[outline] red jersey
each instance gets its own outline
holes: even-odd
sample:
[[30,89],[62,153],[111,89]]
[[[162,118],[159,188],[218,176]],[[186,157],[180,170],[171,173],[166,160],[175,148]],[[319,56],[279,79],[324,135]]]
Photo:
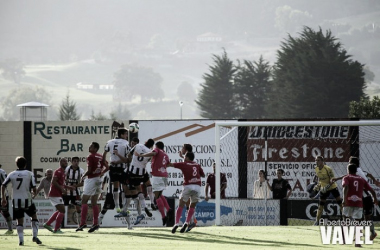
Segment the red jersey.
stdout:
[[[65,169],[59,168],[55,170],[53,174],[53,179],[55,178],[57,179],[57,183],[61,186],[63,186],[65,182]],[[62,192],[61,190],[51,183],[49,194],[49,197],[62,197]]]
[[97,153],[91,153],[87,158],[88,177],[89,179],[91,178],[98,177],[100,176],[103,169],[102,159],[102,155]]
[[372,190],[372,189],[366,180],[365,180],[361,177],[357,175],[355,175],[349,174],[343,178],[342,185],[344,187],[348,188],[348,191],[347,196],[345,200],[345,206],[352,207],[363,207],[363,203],[362,198],[363,194],[363,190]]
[[193,184],[201,186],[201,177],[204,177],[205,175],[200,165],[195,162],[191,162],[185,161],[186,162],[174,163],[173,164],[174,167],[181,170],[183,174],[184,178],[184,182],[183,185],[191,185]]
[[156,148],[152,151],[157,153],[152,158],[152,162],[151,166],[152,170],[152,176],[163,177],[168,177],[168,174],[166,169],[167,165],[169,162],[169,157],[163,150]]

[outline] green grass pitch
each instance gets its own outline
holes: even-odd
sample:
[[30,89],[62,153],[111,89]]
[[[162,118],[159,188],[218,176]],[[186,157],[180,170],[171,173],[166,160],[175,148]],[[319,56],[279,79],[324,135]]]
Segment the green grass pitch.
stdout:
[[[323,245],[320,234],[319,227],[309,226],[239,226],[241,227],[214,226],[210,227],[196,227],[190,232],[181,234],[178,229],[176,234],[171,234],[171,228],[135,228],[133,231],[126,228],[101,228],[93,233],[88,233],[86,228],[83,232],[75,232],[75,229],[63,229],[64,234],[60,235],[55,235],[43,228],[39,229],[39,237],[43,244],[38,245],[32,241],[32,233],[31,229],[26,229],[25,232],[24,246],[18,246],[18,237],[16,231],[10,236],[4,236],[5,230],[0,230],[0,249],[50,249],[61,250],[65,249],[70,250],[95,249],[107,250],[108,249],[131,249],[168,250],[189,249],[216,250],[265,249],[345,249],[353,248],[353,245]],[[379,249],[379,238],[376,238],[373,245],[362,245],[366,249]],[[379,226],[375,230],[380,231]]]

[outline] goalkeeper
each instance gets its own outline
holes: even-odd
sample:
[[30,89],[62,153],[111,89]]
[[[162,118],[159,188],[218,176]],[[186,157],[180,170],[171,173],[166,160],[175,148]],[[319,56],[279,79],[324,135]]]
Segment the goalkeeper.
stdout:
[[316,220],[314,225],[319,225],[319,221],[321,218],[325,204],[326,204],[326,199],[332,194],[336,200],[340,207],[340,213],[342,216],[342,199],[338,190],[336,183],[332,181],[334,174],[332,170],[329,166],[325,165],[323,157],[319,155],[315,157],[316,166],[315,170],[316,172],[316,176],[318,179],[318,184],[314,187],[314,191],[319,191],[320,193],[319,200],[319,204],[317,212]]

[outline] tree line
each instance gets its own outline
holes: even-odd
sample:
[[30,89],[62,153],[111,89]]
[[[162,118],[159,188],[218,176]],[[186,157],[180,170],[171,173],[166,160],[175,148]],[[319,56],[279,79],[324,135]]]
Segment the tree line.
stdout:
[[272,66],[261,57],[256,61],[238,61],[234,63],[228,56],[226,50],[220,55],[213,55],[213,64],[209,66],[209,71],[203,75],[203,82],[196,102],[203,118],[214,119],[264,119],[307,118],[380,118],[379,99],[375,98],[371,101],[364,91],[366,87],[364,65],[357,61],[352,59],[337,38],[333,37],[330,31],[314,30],[305,26],[297,38],[290,35],[281,43],[280,48],[277,52],[277,60]]
[[[376,96],[371,100],[365,93],[366,83],[365,78],[372,80],[375,76],[358,61],[352,59],[337,38],[333,37],[330,30],[324,32],[320,29],[316,31],[308,27],[304,27],[298,37],[288,36],[281,44],[280,48],[277,52],[277,60],[272,66],[262,56],[256,61],[245,60],[233,62],[225,51],[220,55],[212,55],[213,63],[209,67],[209,71],[203,74],[203,81],[196,101],[201,117],[209,119],[258,119],[315,118],[380,118],[380,99]],[[141,97],[141,101],[160,100],[164,97],[161,87],[162,77],[151,69],[131,64],[122,65],[114,74],[115,94],[116,100],[122,97],[117,94],[128,95],[128,98]],[[41,87],[32,88],[28,87],[13,89],[0,103],[3,107],[3,120],[15,120],[18,115],[17,104],[29,101],[38,101],[50,104],[51,96]],[[20,77],[25,75],[24,66],[18,59],[0,62],[3,77],[16,83],[20,84]],[[67,93],[59,107],[59,120],[77,120],[82,117],[77,111],[77,106]],[[127,107],[120,103],[109,116],[104,115],[100,112],[96,115],[93,110],[89,120],[120,119],[129,119],[131,115]],[[183,81],[179,86],[177,95],[183,99],[195,95],[190,85]]]

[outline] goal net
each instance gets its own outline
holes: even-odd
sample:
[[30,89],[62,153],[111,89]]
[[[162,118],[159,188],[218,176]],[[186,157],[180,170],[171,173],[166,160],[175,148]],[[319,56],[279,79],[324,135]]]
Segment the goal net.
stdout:
[[[380,120],[365,120],[361,121],[287,121],[217,122],[215,126],[216,150],[215,158],[216,168],[215,225],[286,225],[290,224],[303,225],[312,225],[315,218],[318,205],[318,199],[311,199],[307,190],[307,186],[312,183],[315,176],[315,157],[319,155],[323,157],[325,164],[331,167],[336,177],[342,176],[347,173],[346,167],[350,156],[355,156],[359,158],[360,166],[364,171],[372,174],[375,179],[380,180]],[[277,177],[276,171],[281,168],[284,172],[283,179],[287,180],[291,188],[292,192],[288,200],[282,200],[274,199],[266,181],[259,182],[259,171],[263,170],[270,186]],[[324,216],[340,216],[339,207],[332,198],[325,207]],[[220,199],[220,172],[225,173],[227,180],[226,199]],[[370,180],[370,184],[380,198],[380,188],[376,186],[374,181]],[[374,210],[374,220],[379,221],[380,209],[376,206]],[[343,195],[341,181],[336,182],[341,195]]]

